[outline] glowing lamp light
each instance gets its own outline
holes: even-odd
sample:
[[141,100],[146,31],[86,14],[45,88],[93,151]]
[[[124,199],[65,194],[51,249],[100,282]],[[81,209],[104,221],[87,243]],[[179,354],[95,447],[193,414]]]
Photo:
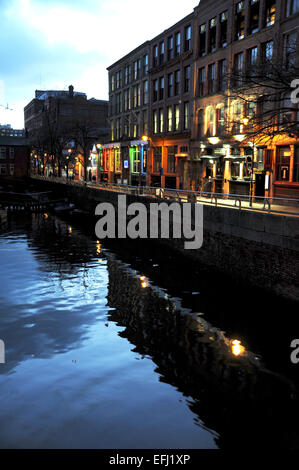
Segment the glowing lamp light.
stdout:
[[143,137],[142,135],[142,139],[145,143],[146,142],[149,140],[148,136],[144,135]]
[[145,276],[141,276],[140,279],[141,283],[141,287],[144,289],[148,287],[149,284],[147,278]]
[[243,118],[243,123],[246,127],[247,126],[249,122],[249,118],[245,117],[247,118]]
[[239,134],[240,135],[236,135],[234,136],[235,140],[239,141],[240,142],[244,141],[245,137],[245,135]]
[[221,140],[217,137],[210,137],[209,139],[208,137],[208,141],[213,145],[215,145],[219,143],[220,141]]
[[234,356],[238,357],[244,354],[245,350],[245,348],[241,343],[239,340],[233,340],[231,343],[232,352]]

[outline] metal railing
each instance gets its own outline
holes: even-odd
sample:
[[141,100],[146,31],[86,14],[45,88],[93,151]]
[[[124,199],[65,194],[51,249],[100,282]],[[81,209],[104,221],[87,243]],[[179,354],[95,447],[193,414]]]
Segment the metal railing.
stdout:
[[137,186],[133,186],[122,184],[118,184],[98,182],[97,183],[71,180],[66,178],[50,177],[45,177],[34,175],[33,178],[74,186],[86,186],[94,189],[118,192],[120,193],[171,201],[184,202],[200,203],[217,207],[227,207],[240,210],[258,211],[270,214],[279,214],[295,216],[299,217],[299,199],[271,197],[264,197],[234,194],[214,193],[203,191],[180,190],[168,188]]

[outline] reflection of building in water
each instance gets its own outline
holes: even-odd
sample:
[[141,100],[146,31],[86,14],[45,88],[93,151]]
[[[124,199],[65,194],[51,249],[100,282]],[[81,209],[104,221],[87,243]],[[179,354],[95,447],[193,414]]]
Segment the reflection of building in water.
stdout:
[[199,417],[195,419],[202,427],[202,419],[205,426],[218,432],[220,436],[218,442],[220,447],[255,445],[259,447],[268,443],[282,447],[293,445],[296,422],[295,416],[298,416],[297,402],[291,400],[293,389],[292,384],[281,376],[265,369],[259,359],[242,345],[238,340],[229,340],[222,331],[213,327],[200,316],[187,311],[181,307],[179,300],[169,298],[164,291],[151,287],[144,289],[142,285],[146,278],[129,269],[118,261],[109,256],[108,260],[109,280],[108,303],[116,309],[110,313],[111,320],[126,328],[121,334],[136,346],[135,351],[144,356],[149,356],[158,366],[156,370],[160,376],[160,380],[173,385],[189,397],[188,404],[192,410]]

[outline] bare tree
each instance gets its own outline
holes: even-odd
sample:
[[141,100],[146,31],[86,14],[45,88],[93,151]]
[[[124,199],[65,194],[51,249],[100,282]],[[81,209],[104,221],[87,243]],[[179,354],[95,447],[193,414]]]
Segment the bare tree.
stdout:
[[260,61],[240,68],[235,63],[227,75],[228,88],[226,94],[229,105],[232,109],[227,130],[231,133],[244,133],[247,139],[257,142],[268,142],[278,135],[288,135],[295,138],[299,138],[299,111],[298,104],[293,99],[295,86],[299,87],[298,77],[299,79],[298,55],[296,47],[296,34],[287,37],[283,46],[277,38],[274,42],[274,47],[277,52],[274,59],[272,55],[273,43],[261,43],[262,57]]
[[83,119],[78,119],[76,123],[73,128],[73,138],[75,142],[77,152],[83,156],[84,178],[86,182],[88,178],[88,168],[90,165],[90,153],[92,149],[94,144],[101,138],[101,135],[98,128],[91,125],[87,120]]

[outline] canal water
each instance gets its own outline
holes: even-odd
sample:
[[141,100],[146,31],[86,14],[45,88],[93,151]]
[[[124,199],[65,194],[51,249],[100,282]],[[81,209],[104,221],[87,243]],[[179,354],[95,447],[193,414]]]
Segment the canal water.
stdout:
[[[289,349],[281,359],[282,344],[289,344],[289,332],[278,323],[279,317],[273,313],[272,321],[277,323],[270,328],[265,348],[265,326],[260,317],[262,312],[271,320],[271,304],[260,303],[256,292],[255,309],[246,310],[253,300],[251,292],[242,308],[234,287],[224,297],[215,280],[205,274],[201,283],[195,282],[200,273],[186,272],[187,268],[174,269],[174,259],[163,260],[153,253],[132,253],[103,244],[69,223],[48,214],[26,216],[14,216],[0,228],[0,338],[5,342],[5,364],[0,364],[0,448],[201,449],[270,447],[299,448],[298,428],[297,371],[289,362]],[[283,301],[276,301],[276,310],[296,308]],[[277,343],[279,327],[281,340]],[[224,306],[220,311],[220,297]],[[251,313],[251,320],[243,320]]]

